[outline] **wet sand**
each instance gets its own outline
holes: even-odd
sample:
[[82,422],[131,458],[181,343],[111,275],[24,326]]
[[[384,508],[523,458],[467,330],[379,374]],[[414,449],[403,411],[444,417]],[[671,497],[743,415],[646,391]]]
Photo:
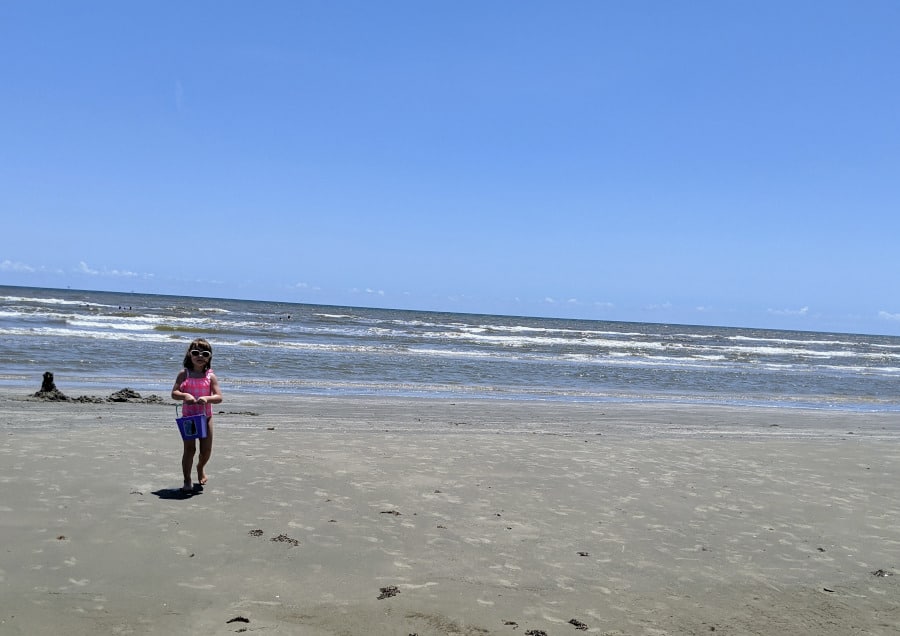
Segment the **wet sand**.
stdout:
[[900,628],[900,531],[900,415],[654,404],[583,404],[243,395],[229,394],[217,410],[209,484],[189,497],[180,495],[180,442],[170,404],[51,403],[23,400],[25,393],[3,388],[0,392],[0,537],[0,634],[216,634],[531,635],[791,634],[796,635],[897,634]]

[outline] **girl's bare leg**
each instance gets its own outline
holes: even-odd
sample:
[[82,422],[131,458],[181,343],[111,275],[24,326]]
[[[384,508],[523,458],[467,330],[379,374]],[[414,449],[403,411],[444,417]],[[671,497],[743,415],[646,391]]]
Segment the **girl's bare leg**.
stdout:
[[193,487],[191,479],[191,471],[194,457],[196,450],[196,442],[193,440],[184,440],[184,447],[182,459],[182,467],[184,479],[183,491],[191,491]]
[[199,457],[197,467],[197,472],[198,482],[202,485],[207,484],[208,478],[205,472],[205,467],[211,457],[212,452],[213,430],[211,417],[208,421],[208,437],[199,440]]

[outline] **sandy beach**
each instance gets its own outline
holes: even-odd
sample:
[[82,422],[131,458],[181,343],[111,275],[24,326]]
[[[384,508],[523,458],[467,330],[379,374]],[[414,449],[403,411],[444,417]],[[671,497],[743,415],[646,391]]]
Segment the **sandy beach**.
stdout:
[[593,404],[276,396],[229,393],[216,410],[214,451],[206,487],[191,496],[180,496],[180,444],[171,403],[54,403],[26,400],[27,391],[0,390],[0,536],[0,634],[138,634],[469,635],[552,636],[583,633],[611,635],[750,634],[835,635],[900,633],[900,513],[900,415],[661,404]]

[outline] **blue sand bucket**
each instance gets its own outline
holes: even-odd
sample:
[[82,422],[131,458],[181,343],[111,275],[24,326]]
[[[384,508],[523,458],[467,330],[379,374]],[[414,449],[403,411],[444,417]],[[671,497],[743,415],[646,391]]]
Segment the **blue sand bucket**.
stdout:
[[178,417],[179,413],[180,405],[176,405],[176,422],[180,433],[183,440],[200,439],[206,438],[208,434],[207,416],[203,414],[188,416]]

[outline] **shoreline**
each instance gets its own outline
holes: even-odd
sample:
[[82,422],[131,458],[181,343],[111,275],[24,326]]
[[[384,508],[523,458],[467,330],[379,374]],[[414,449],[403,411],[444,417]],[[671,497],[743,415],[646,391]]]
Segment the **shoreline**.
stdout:
[[[241,429],[275,426],[286,430],[349,432],[378,431],[433,433],[483,432],[513,434],[589,435],[647,438],[845,439],[900,440],[900,413],[725,405],[666,402],[572,402],[399,397],[391,396],[320,396],[229,391],[214,412],[218,425]],[[139,393],[141,400],[116,402],[105,400],[122,389],[107,387],[89,396],[68,394],[70,401],[51,401],[33,397],[34,391],[26,394],[0,386],[0,408],[21,412],[21,418],[8,418],[7,427],[28,428],[58,417],[82,426],[107,426],[91,407],[128,422],[128,426],[168,427],[177,402],[160,393]],[[77,402],[79,397],[89,397],[98,401]]]
[[593,633],[606,636],[792,633],[801,636],[897,633],[900,619],[900,429],[898,416],[669,405],[599,405],[378,398],[277,398],[232,392],[217,409],[210,483],[194,497],[178,498],[180,443],[169,405],[126,403],[78,404],[29,401],[0,388],[0,480],[4,490],[0,523],[0,634],[232,634],[241,629],[269,634],[484,635]]
[[[362,400],[435,403],[520,404],[529,408],[566,408],[570,405],[587,408],[615,409],[619,408],[650,409],[684,408],[689,409],[729,409],[737,411],[768,411],[824,414],[829,417],[845,414],[849,416],[863,415],[878,418],[900,418],[900,404],[851,402],[840,404],[834,398],[815,400],[802,400],[796,399],[765,402],[757,400],[711,400],[684,396],[644,395],[591,397],[523,395],[418,393],[383,391],[349,391],[307,390],[303,391],[275,390],[260,391],[243,385],[229,385],[225,383],[223,387],[224,392],[241,400],[281,402],[285,400]],[[102,399],[119,390],[135,390],[145,396],[156,395],[166,402],[171,387],[137,382],[112,382],[107,379],[102,382],[66,382],[65,390],[59,389],[71,399],[82,397]],[[31,397],[40,387],[40,379],[27,386],[19,381],[11,382],[0,379],[0,397]]]

